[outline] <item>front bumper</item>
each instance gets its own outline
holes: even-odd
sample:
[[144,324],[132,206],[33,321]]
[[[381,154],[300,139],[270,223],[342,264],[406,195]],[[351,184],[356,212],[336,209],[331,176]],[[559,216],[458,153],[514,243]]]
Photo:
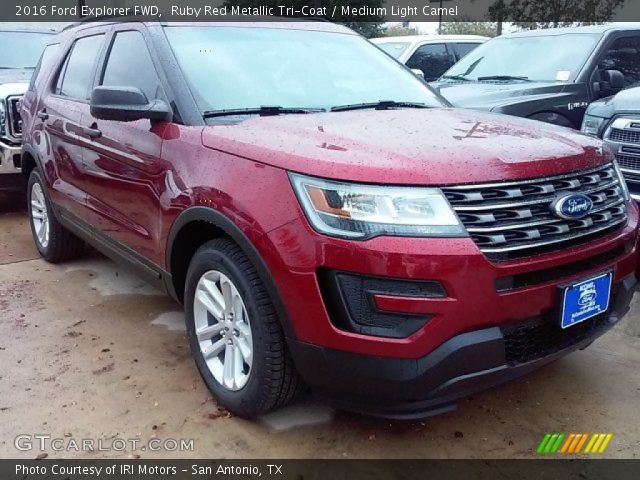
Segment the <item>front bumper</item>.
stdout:
[[[301,375],[317,395],[342,408],[389,417],[419,417],[453,408],[459,398],[527,373],[573,350],[585,347],[619,320],[627,312],[636,282],[638,227],[638,207],[630,201],[628,222],[624,227],[581,244],[538,255],[501,262],[488,260],[471,238],[426,238],[380,237],[361,242],[326,237],[314,232],[302,215],[271,231],[259,240],[261,254],[279,291],[286,314],[285,331],[293,359]],[[612,271],[614,289],[610,310],[604,315],[565,330],[564,336],[557,333],[559,286],[574,283],[604,271]],[[354,328],[354,322],[340,322],[333,307],[355,297],[360,300],[351,303],[352,320],[361,316],[366,307],[383,316],[382,328],[388,314],[421,317],[425,322],[383,337],[376,328]],[[548,333],[559,341],[531,353],[527,346],[519,354],[517,342],[525,340],[531,324],[535,324],[535,337],[544,339]],[[327,271],[330,279],[340,275],[355,277],[342,282],[342,299],[326,295],[337,283],[326,283]]]
[[[449,340],[463,333],[521,322],[531,318],[544,316],[558,308],[558,285],[572,283],[604,271],[613,270],[615,284],[635,272],[637,259],[638,209],[630,202],[628,223],[625,227],[584,244],[530,257],[502,262],[491,262],[470,238],[426,238],[380,237],[361,242],[324,237],[311,230],[305,218],[301,217],[269,232],[260,249],[269,271],[279,290],[291,328],[286,329],[288,338],[320,347],[363,355],[405,359],[419,359],[432,352]],[[385,288],[382,295],[374,295],[375,307],[385,313],[429,317],[428,322],[416,329],[408,329],[408,335],[382,336],[373,331],[349,329],[338,322],[330,307],[336,303],[322,295],[326,290],[322,272],[340,272],[393,281],[436,282],[444,291],[446,296],[406,294]]]
[[0,140],[0,191],[18,191],[22,188],[23,180],[21,174],[21,170],[19,166],[20,162],[21,148],[19,145],[12,145]]
[[[523,335],[528,336],[527,325],[517,326],[526,330],[517,332],[512,328],[490,327],[456,335],[425,356],[417,359],[395,359],[376,356],[369,356],[325,348],[298,341],[289,341],[290,349],[300,373],[311,386],[316,395],[339,408],[390,418],[419,418],[455,409],[455,402],[461,398],[526,374],[576,349],[583,349],[618,322],[627,313],[636,285],[633,273],[614,285],[614,294],[610,308],[604,315],[570,328],[565,335],[536,348],[520,345]],[[536,323],[548,330],[549,318],[539,318]],[[574,334],[569,330],[580,327]]]

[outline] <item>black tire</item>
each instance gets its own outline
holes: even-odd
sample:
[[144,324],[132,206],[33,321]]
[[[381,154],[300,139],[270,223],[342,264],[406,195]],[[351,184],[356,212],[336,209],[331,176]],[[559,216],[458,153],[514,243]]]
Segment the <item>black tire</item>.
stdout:
[[[303,387],[287,348],[279,319],[270,297],[254,266],[237,244],[225,237],[207,242],[199,248],[191,260],[187,275],[185,290],[185,303],[187,330],[192,353],[200,374],[211,393],[216,397],[218,404],[224,407],[232,413],[245,418],[251,418],[288,404]],[[253,340],[253,363],[247,383],[240,390],[232,391],[222,386],[215,378],[207,366],[195,333],[194,300],[197,286],[201,276],[212,270],[217,270],[227,276],[234,284],[241,296],[250,320],[251,333]]]
[[[41,255],[50,263],[58,263],[74,259],[82,255],[84,248],[84,242],[63,227],[56,218],[41,175],[38,169],[33,169],[29,177],[27,188],[27,201],[28,211],[31,229],[35,244]],[[44,199],[49,226],[49,234],[48,241],[45,245],[39,240],[34,223],[33,211],[33,207],[31,199],[32,192],[36,185],[41,189]]]

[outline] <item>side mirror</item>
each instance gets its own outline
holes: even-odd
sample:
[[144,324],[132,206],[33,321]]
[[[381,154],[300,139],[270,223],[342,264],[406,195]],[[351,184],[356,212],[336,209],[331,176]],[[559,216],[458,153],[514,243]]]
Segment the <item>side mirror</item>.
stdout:
[[94,88],[91,96],[90,109],[91,115],[97,119],[128,122],[144,119],[163,121],[169,121],[172,117],[172,113],[170,108],[163,100],[157,99],[150,102],[145,95],[139,88],[133,87],[122,87],[100,86]]
[[599,89],[601,96],[609,96],[614,94],[624,89],[625,85],[624,75],[620,71],[616,70],[602,70],[601,75],[602,80],[599,84]]
[[424,73],[422,70],[413,68],[413,69],[410,70],[414,73],[414,75],[423,80],[425,79],[424,74]]

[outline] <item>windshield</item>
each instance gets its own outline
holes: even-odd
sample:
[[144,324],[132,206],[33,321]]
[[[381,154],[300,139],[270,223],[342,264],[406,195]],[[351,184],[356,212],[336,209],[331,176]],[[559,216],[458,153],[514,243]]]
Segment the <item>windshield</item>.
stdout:
[[35,32],[0,32],[0,68],[8,68],[12,69],[27,68],[35,68],[44,49],[48,41],[52,38],[50,34]]
[[388,42],[386,43],[373,43],[377,46],[390,55],[397,59],[401,56],[402,53],[406,50],[410,43],[400,42]]
[[409,71],[360,36],[348,34],[279,28],[194,26],[190,27],[166,26],[165,31],[172,48],[202,112],[216,110],[277,106],[285,108],[328,108],[341,105],[387,101],[423,103],[428,106],[442,106],[441,100]]
[[446,72],[444,76],[463,76],[475,81],[479,78],[500,76],[523,77],[535,81],[573,81],[599,39],[601,35],[587,34],[564,34],[556,35],[496,38],[482,45],[471,52]]

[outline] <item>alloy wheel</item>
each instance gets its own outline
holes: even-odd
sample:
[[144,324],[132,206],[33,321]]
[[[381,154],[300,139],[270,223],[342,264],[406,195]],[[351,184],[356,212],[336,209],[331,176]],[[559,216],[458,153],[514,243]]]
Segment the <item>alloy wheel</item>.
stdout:
[[49,217],[47,206],[42,186],[38,183],[34,183],[31,190],[30,200],[31,204],[31,219],[38,242],[42,248],[48,248],[50,232]]
[[229,277],[217,270],[211,270],[201,276],[196,288],[194,299],[194,315],[195,333],[206,365],[217,382],[227,390],[234,391],[242,389],[249,379],[253,360],[253,344],[249,317],[239,291]]

